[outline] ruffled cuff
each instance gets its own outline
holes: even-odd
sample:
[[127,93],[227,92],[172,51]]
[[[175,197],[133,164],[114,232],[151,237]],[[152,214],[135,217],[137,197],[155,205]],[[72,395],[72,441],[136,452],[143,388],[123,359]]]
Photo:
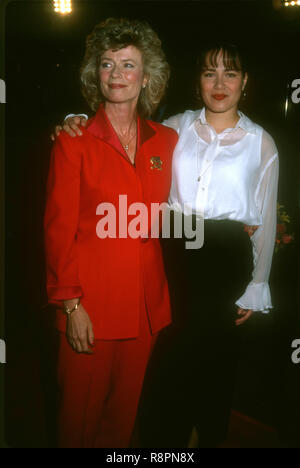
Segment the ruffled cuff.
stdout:
[[255,283],[251,282],[248,286],[243,296],[236,301],[236,305],[246,310],[250,309],[254,311],[260,311],[264,313],[269,313],[269,309],[273,308],[272,304],[271,299],[270,289],[268,283],[265,282],[261,283]]

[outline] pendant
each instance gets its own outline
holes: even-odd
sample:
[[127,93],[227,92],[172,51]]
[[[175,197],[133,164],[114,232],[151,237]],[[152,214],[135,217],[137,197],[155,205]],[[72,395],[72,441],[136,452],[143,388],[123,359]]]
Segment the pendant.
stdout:
[[124,148],[127,152],[129,148],[129,145],[124,145]]

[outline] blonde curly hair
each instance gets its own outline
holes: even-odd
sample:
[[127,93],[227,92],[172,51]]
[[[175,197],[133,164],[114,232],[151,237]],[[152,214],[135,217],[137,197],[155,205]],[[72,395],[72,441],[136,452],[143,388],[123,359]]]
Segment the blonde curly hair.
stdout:
[[131,20],[124,18],[109,18],[95,27],[91,34],[86,38],[86,50],[80,72],[80,76],[82,85],[82,92],[89,105],[93,111],[97,111],[100,103],[106,101],[101,92],[98,72],[101,58],[104,52],[108,50],[119,50],[131,45],[136,47],[142,54],[144,74],[148,76],[147,86],[141,90],[138,102],[138,112],[144,117],[148,117],[152,115],[164,95],[170,74],[170,69],[161,46],[161,42],[157,35],[147,23],[137,20]]

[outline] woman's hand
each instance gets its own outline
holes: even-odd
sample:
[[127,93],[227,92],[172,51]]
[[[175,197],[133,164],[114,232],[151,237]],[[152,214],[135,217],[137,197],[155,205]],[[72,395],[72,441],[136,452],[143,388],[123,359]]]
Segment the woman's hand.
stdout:
[[66,334],[68,341],[72,347],[76,352],[81,353],[93,354],[93,352],[89,346],[93,346],[94,342],[94,336],[92,323],[89,317],[81,303],[76,311],[72,312],[68,317],[67,324],[67,329]]
[[73,137],[82,135],[82,133],[79,127],[80,126],[86,126],[87,119],[85,117],[81,116],[73,116],[75,117],[70,117],[68,118],[64,121],[62,126],[59,125],[55,126],[54,131],[51,136],[52,141],[56,140],[55,139],[60,133],[62,129],[66,131],[69,135]]
[[242,325],[244,323],[248,320],[253,313],[253,311],[249,309],[250,310],[244,310],[246,309],[239,308],[237,312],[237,315],[241,318],[236,319],[235,322],[236,326]]

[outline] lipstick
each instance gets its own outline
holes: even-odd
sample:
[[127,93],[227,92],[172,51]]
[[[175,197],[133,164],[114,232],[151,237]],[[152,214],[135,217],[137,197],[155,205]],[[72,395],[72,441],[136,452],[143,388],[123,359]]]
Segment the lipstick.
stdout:
[[120,89],[125,87],[125,85],[119,84],[109,84],[109,87],[113,89]]
[[221,100],[220,101],[226,98],[228,96],[224,94],[216,94],[211,96],[213,97],[213,98],[217,100]]

